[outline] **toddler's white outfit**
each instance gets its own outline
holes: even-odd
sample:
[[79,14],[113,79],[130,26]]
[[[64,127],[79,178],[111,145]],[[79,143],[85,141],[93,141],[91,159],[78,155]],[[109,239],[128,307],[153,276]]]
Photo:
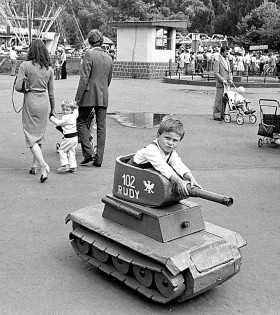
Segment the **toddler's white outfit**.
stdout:
[[62,167],[69,165],[70,171],[76,169],[77,165],[76,158],[76,149],[78,142],[78,137],[76,124],[76,120],[78,116],[78,109],[74,109],[72,113],[64,115],[59,119],[53,116],[50,117],[50,120],[57,126],[61,126],[63,131],[64,136],[58,150],[60,157],[60,162]]

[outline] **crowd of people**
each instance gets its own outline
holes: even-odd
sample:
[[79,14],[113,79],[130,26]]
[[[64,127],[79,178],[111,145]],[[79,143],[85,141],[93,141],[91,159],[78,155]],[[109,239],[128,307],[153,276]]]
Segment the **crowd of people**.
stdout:
[[[230,64],[231,70],[234,75],[261,75],[280,76],[280,55],[273,52],[247,52],[243,49],[238,49],[230,48],[228,59]],[[197,73],[201,74],[205,72],[213,71],[214,63],[215,59],[220,55],[220,47],[202,47],[197,52],[193,52],[190,48],[186,48],[182,46],[176,50],[176,55],[177,71],[187,74]]]

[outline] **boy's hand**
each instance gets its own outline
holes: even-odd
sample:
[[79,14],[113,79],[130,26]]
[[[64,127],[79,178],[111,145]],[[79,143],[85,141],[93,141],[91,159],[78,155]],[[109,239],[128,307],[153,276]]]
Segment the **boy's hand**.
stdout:
[[187,187],[187,182],[183,180],[179,180],[181,181],[176,182],[177,194],[180,196],[184,197],[188,197],[189,195],[189,193]]
[[191,178],[190,183],[191,188],[193,188],[195,186],[201,189],[202,189],[202,186],[198,184],[196,180],[194,179],[196,178]]
[[201,189],[202,189],[202,186],[199,185],[195,178],[192,174],[191,172],[190,172],[186,174],[185,173],[184,178],[189,181],[191,189],[192,188],[195,186]]

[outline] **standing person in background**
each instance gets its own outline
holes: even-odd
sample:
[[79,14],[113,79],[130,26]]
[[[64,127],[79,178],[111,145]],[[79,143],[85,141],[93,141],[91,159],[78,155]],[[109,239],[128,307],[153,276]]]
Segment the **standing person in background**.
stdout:
[[214,65],[214,74],[216,78],[216,94],[213,109],[213,119],[219,121],[223,120],[224,112],[224,105],[225,105],[223,101],[224,87],[226,85],[232,84],[233,83],[232,78],[232,74],[229,61],[228,59],[229,47],[225,46],[223,46],[222,48],[221,46],[221,51],[220,55],[215,58]]
[[61,79],[67,79],[66,61],[67,58],[65,50],[63,48],[61,56]]
[[[41,175],[40,179],[41,183],[47,181],[49,171],[50,172],[48,164],[45,161],[42,153],[41,148],[43,142],[49,115],[53,115],[55,106],[54,91],[53,69],[51,67],[51,63],[48,52],[44,44],[41,40],[37,39],[31,42],[27,55],[27,61],[22,62],[19,68],[17,79],[15,85],[16,91],[24,93],[23,107],[22,110],[22,121],[27,147],[29,147],[33,156],[33,160],[29,174],[36,174],[37,170],[37,164],[39,164],[41,168]],[[22,91],[23,83],[26,77],[27,82],[26,85],[26,92]]]
[[184,48],[181,52],[181,54],[179,56],[179,67],[181,70],[182,72],[185,67],[185,61],[184,63],[185,56],[185,52]]
[[244,67],[244,58],[242,54],[240,52],[237,57],[237,75],[238,75],[242,76],[244,72],[245,68]]
[[[101,32],[95,29],[89,32],[88,37],[88,42],[91,47],[86,52],[82,61],[79,84],[76,94],[75,101],[77,102],[79,113],[77,120],[77,129],[81,144],[84,159],[81,163],[83,166],[93,161],[93,166],[100,167],[102,163],[105,145],[106,135],[106,116],[108,104],[108,88],[110,84],[112,76],[113,62],[111,57],[107,53],[102,50],[101,46],[103,43],[103,36]],[[95,110],[97,129],[97,150],[95,156],[93,153],[93,148],[90,139],[89,128],[88,130],[87,123],[88,119],[93,109]]]
[[11,67],[11,76],[15,76],[16,74],[17,58],[18,58],[17,53],[14,46],[10,49],[10,56],[12,69]]
[[186,50],[185,54],[184,55],[184,60],[185,74],[188,74],[189,67],[191,59],[191,56],[189,50]]

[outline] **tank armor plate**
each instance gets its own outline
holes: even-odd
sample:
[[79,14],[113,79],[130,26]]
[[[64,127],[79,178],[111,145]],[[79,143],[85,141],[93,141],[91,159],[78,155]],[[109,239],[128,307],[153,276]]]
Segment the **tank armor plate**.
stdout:
[[79,256],[101,270],[115,277],[143,295],[162,303],[166,303],[174,299],[183,301],[227,280],[239,271],[241,260],[239,248],[245,244],[241,236],[236,233],[209,223],[205,222],[206,229],[165,243],[160,243],[153,239],[102,217],[103,203],[95,206],[90,206],[71,213],[66,218],[67,223],[70,219],[73,223],[73,230],[70,234],[72,245]]
[[136,204],[122,200],[111,195],[108,195],[101,200],[105,203],[103,214],[104,217],[118,223],[152,238],[160,242],[167,242],[193,233],[204,229],[205,227],[201,210],[199,206],[193,203],[192,206],[188,206],[179,202],[168,206],[163,206],[156,208],[152,208]]

